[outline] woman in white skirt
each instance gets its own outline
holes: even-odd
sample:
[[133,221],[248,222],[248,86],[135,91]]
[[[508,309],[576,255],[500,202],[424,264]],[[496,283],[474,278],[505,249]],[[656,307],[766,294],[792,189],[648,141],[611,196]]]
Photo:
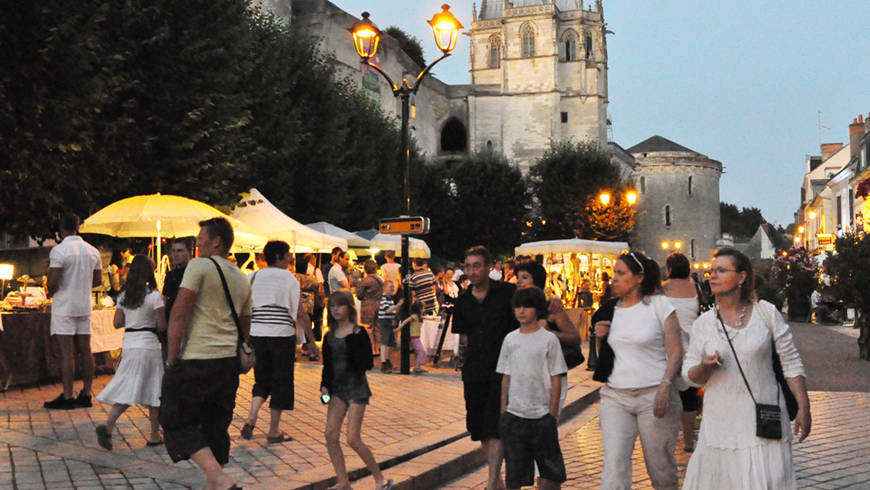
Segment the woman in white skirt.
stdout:
[[96,426],[96,431],[99,446],[112,451],[112,434],[117,419],[130,405],[139,404],[147,406],[149,410],[150,434],[146,446],[156,446],[162,444],[158,420],[163,364],[158,333],[166,330],[167,326],[163,298],[157,289],[152,262],[147,256],[137,255],[130,265],[127,280],[118,299],[118,305],[113,322],[115,328],[125,328],[122,346],[122,359],[114,377],[96,398],[102,403],[112,405],[105,424]]
[[[801,441],[809,435],[811,426],[810,407],[806,389],[804,369],[787,324],[777,310],[768,302],[755,302],[752,267],[748,258],[737,250],[726,248],[715,251],[712,263],[710,284],[718,306],[701,315],[693,325],[691,341],[683,366],[683,373],[693,384],[705,386],[704,411],[698,442],[687,468],[683,489],[795,489],[796,481],[792,458],[792,440],[784,396],[774,375],[772,356],[773,343],[780,358],[784,376],[798,403],[798,409],[794,422],[794,433]],[[756,410],[752,395],[758,404],[778,404],[780,408],[782,439],[772,439],[756,437]],[[746,379],[745,383],[737,364],[738,359]],[[729,338],[737,355],[737,361],[729,344]],[[752,388],[751,396],[746,383]]]

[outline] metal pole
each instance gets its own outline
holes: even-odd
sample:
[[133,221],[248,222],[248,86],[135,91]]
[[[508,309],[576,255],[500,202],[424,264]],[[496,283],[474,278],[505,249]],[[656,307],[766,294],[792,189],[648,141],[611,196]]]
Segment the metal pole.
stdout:
[[[401,140],[404,163],[404,177],[403,186],[405,215],[410,217],[410,183],[409,179],[410,171],[409,117],[409,93],[406,89],[400,93],[402,108]],[[402,310],[401,319],[409,318],[410,313],[410,268],[409,245],[409,235],[403,233],[401,237],[402,259],[403,295],[405,300]],[[410,326],[406,325],[401,329],[400,342],[400,374],[410,374]],[[407,87],[407,83],[403,83],[403,90]]]

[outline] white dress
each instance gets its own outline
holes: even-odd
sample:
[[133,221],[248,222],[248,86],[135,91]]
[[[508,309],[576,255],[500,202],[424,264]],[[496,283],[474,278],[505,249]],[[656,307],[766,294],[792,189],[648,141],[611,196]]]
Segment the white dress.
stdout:
[[718,351],[722,367],[715,370],[705,385],[702,422],[697,446],[688,463],[683,489],[796,489],[796,479],[792,460],[790,424],[783,394],[779,391],[772,367],[771,332],[758,308],[766,308],[774,322],[776,346],[786,378],[804,375],[804,369],[787,324],[777,310],[769,303],[761,302],[753,309],[747,324],[739,330],[726,327],[754,395],[758,403],[775,404],[778,396],[782,417],[782,441],[755,437],[755,407],[737,366],[714,309],[704,313],[693,325],[690,345],[683,362],[683,375],[687,380],[689,368],[699,365],[703,356]]
[[123,292],[118,298],[118,308],[123,310],[125,317],[125,328],[130,329],[124,332],[122,347],[122,359],[112,380],[97,396],[97,400],[105,404],[118,404],[131,405],[140,404],[151,407],[159,407],[162,378],[164,369],[159,338],[152,332],[136,332],[131,329],[147,327],[157,328],[154,321],[154,310],[164,307],[162,295],[155,290],[147,294],[142,305],[136,309],[129,309],[122,306]]

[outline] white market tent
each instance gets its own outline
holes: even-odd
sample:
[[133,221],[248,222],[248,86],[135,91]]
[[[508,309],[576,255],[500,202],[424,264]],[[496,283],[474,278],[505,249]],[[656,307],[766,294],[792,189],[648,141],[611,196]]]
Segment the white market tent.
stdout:
[[282,240],[288,243],[294,253],[317,252],[326,252],[335,247],[347,248],[348,244],[344,238],[334,236],[317,231],[302,224],[285,214],[270,202],[256,188],[252,188],[247,195],[237,205],[230,216],[237,219],[271,239]]
[[539,241],[526,243],[515,248],[515,255],[533,255],[556,254],[572,253],[617,255],[630,249],[627,242],[611,242],[590,240],[574,238],[572,239],[566,239]]
[[[320,222],[310,223],[306,225],[308,227],[320,232],[333,236],[340,237],[346,240],[348,247],[357,248],[370,248],[370,241],[358,235],[330,223],[321,220]],[[346,249],[347,247],[342,248]]]
[[[392,250],[396,252],[396,256],[401,257],[401,236],[399,235],[377,233],[370,241],[370,248],[381,250]],[[410,237],[409,242],[409,256],[413,258],[428,258],[432,255],[427,243],[421,239]]]

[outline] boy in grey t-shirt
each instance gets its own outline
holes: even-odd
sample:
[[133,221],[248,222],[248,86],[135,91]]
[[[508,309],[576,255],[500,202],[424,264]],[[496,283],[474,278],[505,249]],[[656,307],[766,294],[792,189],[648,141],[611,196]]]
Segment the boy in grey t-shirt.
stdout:
[[558,438],[557,424],[562,380],[567,368],[557,337],[542,327],[539,321],[546,313],[547,301],[543,291],[535,287],[516,291],[512,299],[514,313],[521,327],[509,333],[502,344],[496,371],[503,374],[501,393],[501,416],[499,422],[499,434],[503,444],[506,467],[506,484],[508,488],[519,488],[534,484],[534,462],[538,466],[541,476],[540,489],[558,488],[566,479],[566,472]]

